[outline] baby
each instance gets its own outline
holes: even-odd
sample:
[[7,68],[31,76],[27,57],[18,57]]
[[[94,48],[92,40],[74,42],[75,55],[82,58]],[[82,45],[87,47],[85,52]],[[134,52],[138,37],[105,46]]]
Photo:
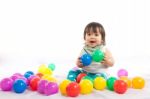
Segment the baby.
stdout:
[[[105,40],[105,31],[103,27],[100,23],[94,22],[89,23],[85,28],[84,33],[84,39],[85,43],[83,44],[85,44],[78,58],[77,59],[76,65],[80,68],[82,68],[82,70],[86,73],[98,74],[105,73],[108,67],[110,67],[114,65],[114,61],[113,57],[111,53],[105,46],[106,45]],[[101,50],[104,54],[104,59],[100,62],[96,62],[92,61],[92,63],[90,65],[86,66],[84,66],[81,60],[81,56],[84,54],[88,53],[88,54],[92,55],[92,53],[96,50],[98,49]]]

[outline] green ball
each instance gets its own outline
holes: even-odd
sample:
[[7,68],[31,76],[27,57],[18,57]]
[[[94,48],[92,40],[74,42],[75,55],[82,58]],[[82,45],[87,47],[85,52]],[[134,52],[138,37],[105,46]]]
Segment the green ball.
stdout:
[[93,84],[94,84],[94,80],[90,77],[89,76],[85,76],[81,79],[84,80],[82,79],[87,79],[91,81],[92,83]]
[[50,69],[53,71],[55,70],[55,65],[53,64],[49,64],[48,67]]
[[92,57],[93,61],[97,62],[101,62],[104,58],[104,53],[100,50],[96,50],[92,53]]
[[111,77],[107,79],[107,88],[112,91],[114,90],[114,84],[117,79],[118,78],[112,77]]

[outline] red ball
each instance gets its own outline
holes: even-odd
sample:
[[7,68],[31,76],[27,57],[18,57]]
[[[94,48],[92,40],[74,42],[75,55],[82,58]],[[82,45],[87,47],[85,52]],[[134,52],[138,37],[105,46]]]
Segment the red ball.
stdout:
[[67,95],[71,97],[75,97],[79,95],[80,91],[80,87],[78,83],[74,82],[70,82],[72,83],[68,84],[67,88],[66,86],[66,91]]
[[30,85],[30,88],[32,91],[36,91],[38,86],[38,81],[39,83],[40,79],[39,77],[34,77],[30,82],[29,87]]
[[116,80],[114,84],[114,91],[120,94],[122,94],[126,92],[128,85],[127,87],[127,83],[122,80]]
[[77,77],[76,79],[77,83],[80,83],[80,81],[83,77],[87,75],[88,74],[83,73],[80,73]]

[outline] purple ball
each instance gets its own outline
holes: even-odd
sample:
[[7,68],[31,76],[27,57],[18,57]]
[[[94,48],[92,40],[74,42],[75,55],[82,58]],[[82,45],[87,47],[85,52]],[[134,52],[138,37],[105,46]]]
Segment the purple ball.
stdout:
[[19,78],[21,77],[17,75],[12,75],[10,78],[14,81]]
[[37,91],[42,94],[44,94],[44,88],[45,90],[47,83],[48,85],[48,81],[46,80],[40,80],[38,84],[38,86]]
[[24,76],[20,73],[16,73],[12,75],[16,75],[20,77]]
[[46,88],[44,90],[44,94],[46,95],[50,95],[58,93],[58,91],[59,87],[58,87],[57,83],[53,82],[49,82],[46,86]]
[[13,80],[10,78],[5,78],[1,80],[0,85],[2,90],[5,91],[11,91],[12,89],[13,84]]
[[120,69],[118,72],[118,77],[124,76],[128,76],[128,74],[127,70],[123,69]]

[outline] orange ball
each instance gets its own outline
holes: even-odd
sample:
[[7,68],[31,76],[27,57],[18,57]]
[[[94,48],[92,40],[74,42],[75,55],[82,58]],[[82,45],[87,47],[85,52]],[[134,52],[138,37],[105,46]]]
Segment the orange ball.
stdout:
[[131,80],[126,76],[122,76],[121,75],[120,80],[122,80],[127,83],[128,88],[132,87],[131,86]]
[[144,88],[145,84],[145,80],[141,77],[134,77],[132,80],[132,87],[136,89],[140,89]]

